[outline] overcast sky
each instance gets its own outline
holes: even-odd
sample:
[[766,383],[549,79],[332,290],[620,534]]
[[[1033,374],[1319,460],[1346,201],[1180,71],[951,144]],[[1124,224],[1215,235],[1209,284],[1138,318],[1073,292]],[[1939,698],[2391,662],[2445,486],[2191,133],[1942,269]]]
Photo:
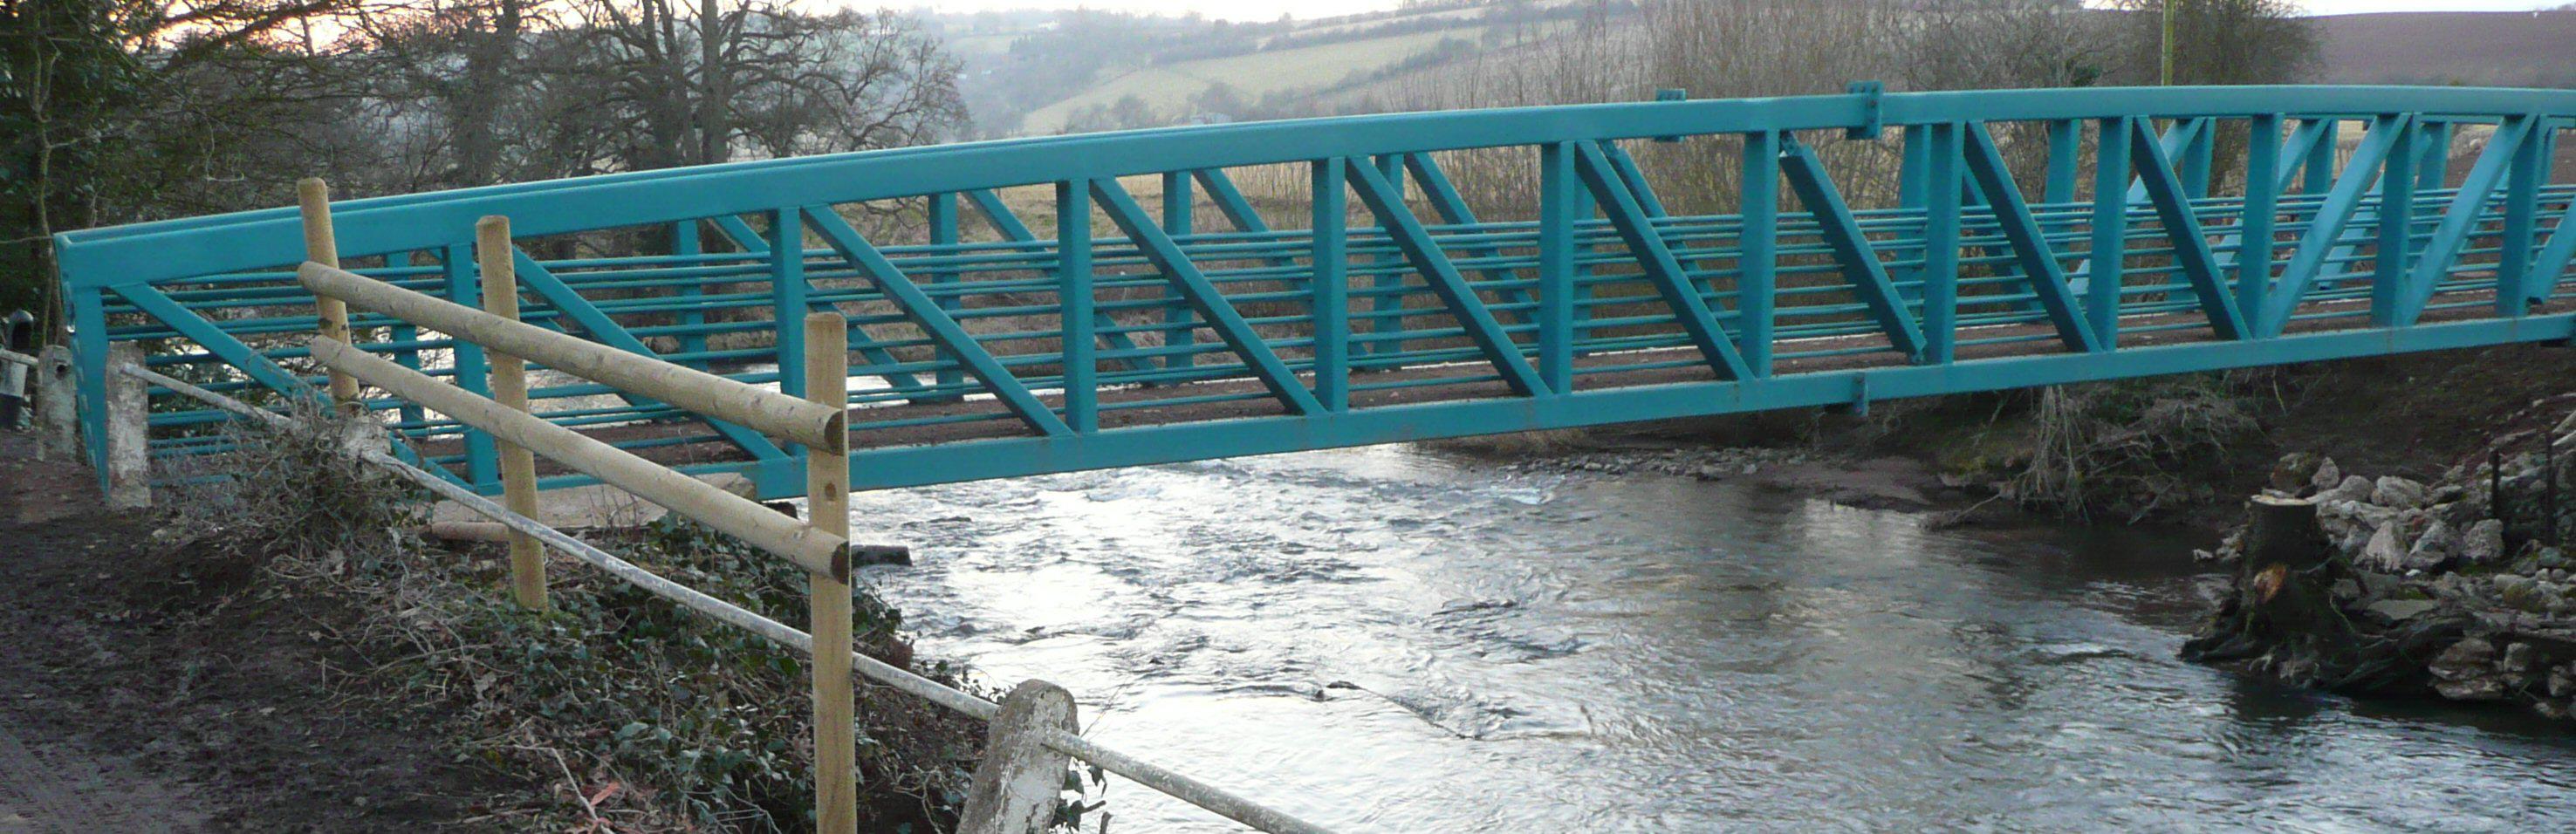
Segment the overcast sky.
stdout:
[[[928,6],[950,12],[1016,8],[1090,8],[1175,14],[1197,11],[1209,17],[1239,20],[1271,20],[1285,12],[1304,19],[1386,9],[1396,5],[1395,0],[938,0]],[[2305,5],[2314,14],[2337,14],[2396,11],[2519,11],[2563,4],[2569,0],[2306,0]],[[878,5],[908,6],[918,4],[897,1]],[[862,0],[844,0],[851,5],[872,5]]]

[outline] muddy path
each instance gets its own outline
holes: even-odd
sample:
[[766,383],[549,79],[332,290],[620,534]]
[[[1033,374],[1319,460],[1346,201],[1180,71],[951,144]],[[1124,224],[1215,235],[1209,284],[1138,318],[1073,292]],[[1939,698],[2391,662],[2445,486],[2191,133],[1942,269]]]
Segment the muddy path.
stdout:
[[97,503],[85,470],[34,461],[27,436],[0,432],[0,832],[510,830],[512,799],[544,790],[476,763],[457,761],[454,742],[469,731],[436,705],[396,702],[359,674],[389,659],[353,636],[365,630],[367,618],[323,596],[237,593],[252,572],[154,542],[152,514],[110,512]]

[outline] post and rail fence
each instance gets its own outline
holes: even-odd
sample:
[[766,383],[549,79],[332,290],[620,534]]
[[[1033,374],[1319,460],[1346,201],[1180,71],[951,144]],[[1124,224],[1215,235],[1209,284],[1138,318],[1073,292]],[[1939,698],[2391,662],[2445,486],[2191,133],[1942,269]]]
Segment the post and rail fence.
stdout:
[[[1279,834],[1319,834],[1327,829],[1174,771],[1140,760],[1079,736],[1072,695],[1045,680],[1022,681],[997,704],[859,653],[853,637],[851,565],[889,557],[900,548],[849,543],[846,319],[828,311],[804,316],[805,397],[793,396],[530,325],[519,320],[507,218],[485,217],[476,226],[485,309],[474,309],[336,268],[326,187],[311,179],[299,186],[310,257],[297,271],[298,282],[320,300],[320,333],[305,341],[310,356],[327,372],[328,386],[304,395],[344,404],[360,403],[361,385],[491,434],[499,445],[503,494],[499,503],[390,450],[381,437],[352,439],[348,453],[498,524],[508,532],[511,597],[529,610],[546,610],[543,548],[550,548],[682,606],[807,654],[812,661],[817,832],[836,834],[857,830],[855,675],[989,723],[986,754],[966,794],[960,830],[969,834],[1029,834],[1054,824],[1070,762],[1078,759],[1254,829]],[[661,577],[538,519],[538,456],[755,546],[802,569],[808,577],[810,634]],[[806,468],[807,511],[803,520],[529,413],[526,389],[528,363],[795,443]],[[110,505],[124,509],[150,505],[147,390],[152,387],[202,403],[227,417],[291,429],[295,418],[150,369],[139,346],[120,344],[109,362],[105,422]],[[485,397],[351,345],[347,320],[352,310],[398,320],[481,348],[491,365],[493,393]],[[39,381],[40,446],[49,454],[77,455],[76,377],[67,351],[53,346],[36,356],[0,348],[0,364],[31,370]]]

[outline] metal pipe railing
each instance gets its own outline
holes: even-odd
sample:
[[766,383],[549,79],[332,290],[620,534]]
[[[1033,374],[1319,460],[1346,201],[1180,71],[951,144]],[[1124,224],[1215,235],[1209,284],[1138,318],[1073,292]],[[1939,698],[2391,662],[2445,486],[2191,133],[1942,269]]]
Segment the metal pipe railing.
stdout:
[[[812,656],[817,645],[811,635],[765,616],[669,580],[536,519],[509,510],[489,498],[378,449],[356,450],[357,459],[390,471],[441,497],[672,603]],[[1233,821],[1271,834],[1330,834],[1331,830],[1165,767],[1159,766],[1070,732],[1048,731],[1036,735],[1037,743]],[[849,654],[853,671],[869,679],[959,713],[989,722],[998,716],[1002,706],[852,650]],[[258,408],[132,363],[111,369],[234,414],[278,428],[293,428],[297,421],[286,415]],[[30,362],[34,358],[0,352],[0,359]]]

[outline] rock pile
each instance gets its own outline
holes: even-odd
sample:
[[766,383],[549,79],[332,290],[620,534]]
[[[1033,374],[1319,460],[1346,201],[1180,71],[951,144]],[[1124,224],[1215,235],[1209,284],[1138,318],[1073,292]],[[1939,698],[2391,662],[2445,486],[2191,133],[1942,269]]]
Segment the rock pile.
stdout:
[[2231,532],[2218,549],[2198,556],[2235,565],[2235,581],[2210,622],[2185,649],[2186,657],[2232,664],[2293,683],[2372,694],[2429,694],[2452,700],[2518,704],[2547,717],[2567,719],[2576,707],[2576,563],[2560,548],[2576,528],[2576,507],[2559,507],[2558,489],[2576,484],[2576,414],[2551,430],[2500,437],[2491,450],[2429,484],[2392,476],[2373,478],[2342,471],[2333,460],[2299,452],[2283,457],[2271,473],[2270,486],[2249,505],[2249,523]]

